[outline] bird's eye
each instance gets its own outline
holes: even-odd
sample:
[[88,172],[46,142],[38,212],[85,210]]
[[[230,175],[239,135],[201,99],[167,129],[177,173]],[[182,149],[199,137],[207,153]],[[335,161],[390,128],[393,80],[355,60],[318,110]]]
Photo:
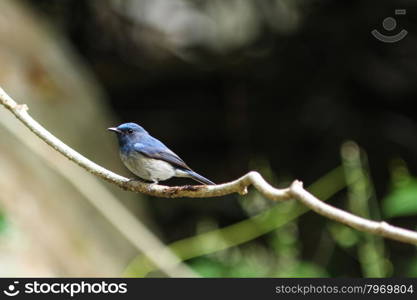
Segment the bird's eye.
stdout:
[[132,134],[133,132],[133,130],[132,129],[128,129],[127,132],[128,134]]

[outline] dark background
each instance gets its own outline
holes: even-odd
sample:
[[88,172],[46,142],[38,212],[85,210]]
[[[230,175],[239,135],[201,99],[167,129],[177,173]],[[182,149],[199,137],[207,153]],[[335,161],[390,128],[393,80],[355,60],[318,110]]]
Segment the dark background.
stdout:
[[[179,154],[193,169],[217,183],[233,180],[252,169],[265,171],[256,163],[260,160],[267,163],[278,185],[296,178],[303,180],[307,186],[341,163],[340,146],[347,140],[355,141],[368,157],[369,171],[378,201],[385,197],[391,190],[390,164],[393,159],[403,159],[411,175],[417,172],[417,126],[414,105],[417,94],[417,51],[416,26],[417,4],[411,1],[281,1],[288,10],[273,9],[278,1],[254,1],[251,10],[256,12],[256,34],[246,41],[233,44],[226,43],[216,48],[202,38],[193,43],[178,44],[166,42],[166,33],[137,17],[126,15],[115,9],[112,1],[28,0],[27,4],[33,7],[54,27],[66,36],[105,90],[108,101],[120,123],[130,121],[137,122]],[[204,218],[213,219],[221,228],[248,217],[235,195],[218,199],[151,199],[148,205],[165,241],[170,242],[193,235],[197,223]],[[299,219],[299,259],[309,261],[317,249],[317,243],[328,221],[310,212]],[[363,276],[360,261],[350,252],[336,247],[325,266],[327,276]],[[387,274],[405,276],[412,274],[407,268],[407,261],[416,255],[414,247],[386,240],[390,260],[395,267]],[[385,34],[392,34],[382,28],[382,20],[388,16],[395,17],[398,23],[395,33],[404,28],[410,32],[404,40],[391,44],[379,42],[370,33],[374,28]],[[417,224],[414,216],[397,216],[387,221],[397,225],[412,228]],[[204,1],[185,1],[204,14]],[[346,193],[341,191],[333,201],[333,205],[343,205]],[[295,26],[284,15],[295,11],[298,19]],[[262,237],[251,242],[269,247],[268,238]],[[395,8],[407,9],[407,16],[394,16]],[[174,179],[166,184],[190,183]]]

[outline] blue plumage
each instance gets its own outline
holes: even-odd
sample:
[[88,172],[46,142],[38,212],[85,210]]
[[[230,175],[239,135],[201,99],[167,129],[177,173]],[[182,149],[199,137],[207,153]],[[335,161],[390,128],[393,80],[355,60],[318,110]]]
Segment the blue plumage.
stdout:
[[168,179],[172,177],[187,177],[195,180],[201,183],[211,185],[215,183],[191,170],[182,159],[160,141],[152,136],[142,127],[134,123],[125,123],[115,127],[107,129],[113,131],[117,134],[119,145],[119,153],[122,161],[131,172],[143,179],[157,183]]

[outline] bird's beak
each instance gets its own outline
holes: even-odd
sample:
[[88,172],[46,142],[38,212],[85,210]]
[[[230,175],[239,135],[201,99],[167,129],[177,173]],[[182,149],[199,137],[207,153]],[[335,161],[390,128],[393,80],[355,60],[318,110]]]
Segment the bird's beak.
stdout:
[[118,128],[114,127],[111,127],[106,130],[117,132],[115,133],[121,133],[121,132]]

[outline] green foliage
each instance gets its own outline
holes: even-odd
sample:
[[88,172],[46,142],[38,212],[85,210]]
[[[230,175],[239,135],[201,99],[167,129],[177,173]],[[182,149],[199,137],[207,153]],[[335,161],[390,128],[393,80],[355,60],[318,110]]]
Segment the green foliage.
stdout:
[[234,261],[229,262],[225,260],[221,260],[205,256],[194,259],[190,262],[190,266],[199,274],[203,277],[267,277],[269,269],[266,265],[259,264],[244,258],[237,263]]
[[411,216],[417,214],[417,178],[410,176],[408,169],[404,161],[400,159],[395,159],[391,165],[391,183],[392,187],[390,193],[382,200],[382,209],[384,216],[390,218],[390,217]]
[[[341,150],[343,167],[344,167],[347,184],[349,210],[356,215],[369,219],[380,218],[378,203],[369,170],[368,162],[366,154],[355,142],[350,141],[343,144]],[[391,271],[391,264],[386,258],[386,252],[384,240],[380,236],[372,235],[365,233],[357,232],[358,240],[348,231],[342,230],[338,233],[343,233],[348,239],[347,243],[339,238],[337,238],[340,244],[350,244],[356,246],[358,259],[362,269],[362,273],[364,277],[387,277]]]
[[[211,255],[199,257],[191,260],[189,264],[197,273],[204,277],[242,277],[246,278],[251,277],[327,277],[328,275],[322,267],[310,262],[302,260],[299,256],[300,251],[297,247],[292,249],[295,253],[282,252],[284,253],[276,255],[270,251],[269,247],[251,245],[244,246],[224,251]],[[281,233],[286,230],[280,230]]]
[[325,269],[318,265],[311,262],[305,261],[300,261],[294,268],[287,273],[281,276],[302,278],[315,277],[329,277],[329,275],[326,271]]
[[417,276],[417,256],[416,256],[409,260],[407,260],[406,273],[405,277],[411,277],[416,278]]
[[4,214],[3,214],[1,210],[0,211],[0,234],[5,231],[5,230],[7,226],[6,218]]
[[257,277],[298,277],[296,278],[305,277],[327,277],[329,276],[324,269],[317,265],[306,261],[301,261],[297,263],[293,269],[286,273],[278,272],[274,274],[271,267],[267,268],[267,267],[251,263],[243,259],[239,264],[232,264],[220,262],[217,260],[206,257],[199,257],[190,262],[190,266],[202,277],[236,277],[240,278]]
[[417,214],[417,178],[409,178],[409,180],[403,184],[394,187],[388,195],[383,199],[382,206],[384,216],[389,217],[411,216]]
[[352,247],[358,243],[359,239],[358,232],[351,228],[347,226],[337,223],[332,222],[328,224],[329,231],[333,239],[340,247],[344,248],[348,248]]

